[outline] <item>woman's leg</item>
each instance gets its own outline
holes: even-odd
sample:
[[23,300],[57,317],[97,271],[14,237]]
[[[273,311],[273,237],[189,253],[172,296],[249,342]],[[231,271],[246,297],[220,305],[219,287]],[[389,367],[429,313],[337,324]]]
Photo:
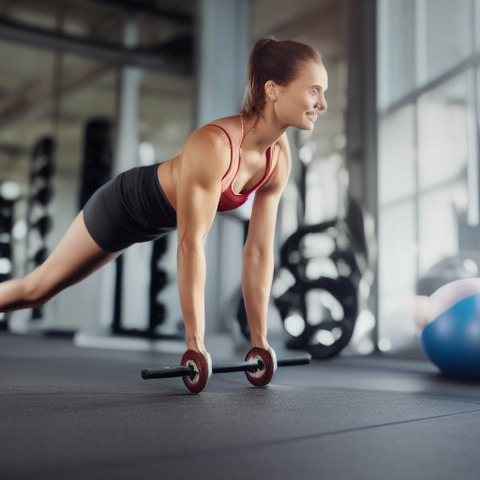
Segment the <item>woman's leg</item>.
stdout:
[[83,212],[80,212],[59,244],[43,264],[39,266],[32,272],[20,279],[15,279],[0,283],[0,312],[4,312],[24,308],[28,308],[42,305],[62,290],[82,280],[107,263],[120,255],[122,251],[113,253],[105,251],[98,246],[87,231],[83,217]]

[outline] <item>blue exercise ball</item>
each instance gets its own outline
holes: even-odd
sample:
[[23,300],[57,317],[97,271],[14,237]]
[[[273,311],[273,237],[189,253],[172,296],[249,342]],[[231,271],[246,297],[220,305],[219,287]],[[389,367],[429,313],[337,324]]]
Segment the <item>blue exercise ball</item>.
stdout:
[[444,373],[451,376],[474,379],[480,379],[480,292],[467,297],[455,303],[449,308],[439,315],[425,327],[422,333],[422,344],[427,355],[434,364]]

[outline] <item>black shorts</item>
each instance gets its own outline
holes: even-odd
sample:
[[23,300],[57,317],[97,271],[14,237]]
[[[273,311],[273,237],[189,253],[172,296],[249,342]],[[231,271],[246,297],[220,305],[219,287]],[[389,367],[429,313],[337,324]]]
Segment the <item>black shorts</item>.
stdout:
[[156,239],[175,229],[177,224],[175,211],[164,193],[157,176],[158,165],[135,168],[122,173],[96,191],[83,208],[84,220],[88,231],[97,244],[107,252],[116,252],[124,249],[135,243],[151,241]]

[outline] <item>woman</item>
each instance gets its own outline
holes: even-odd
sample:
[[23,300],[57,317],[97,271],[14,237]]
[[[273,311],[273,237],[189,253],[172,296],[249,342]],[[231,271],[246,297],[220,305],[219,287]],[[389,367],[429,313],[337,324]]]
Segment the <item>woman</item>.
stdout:
[[328,85],[327,73],[316,50],[310,46],[299,42],[261,39],[254,46],[250,56],[246,99],[241,115],[220,119],[197,130],[187,139],[181,154],[159,165],[137,168],[124,173],[95,193],[77,217],[58,246],[44,263],[24,278],[8,281],[0,285],[0,312],[41,305],[65,288],[81,280],[121,254],[131,244],[156,238],[178,227],[178,285],[185,326],[185,338],[188,351],[193,352],[211,368],[211,361],[204,346],[205,324],[204,296],[206,269],[203,243],[217,212],[237,208],[255,191],[248,236],[244,249],[242,273],[242,286],[253,347],[274,355],[267,342],[267,313],[274,266],[274,231],[280,195],[288,180],[290,169],[290,156],[286,130],[290,126],[311,131],[319,113],[326,109],[325,93]]

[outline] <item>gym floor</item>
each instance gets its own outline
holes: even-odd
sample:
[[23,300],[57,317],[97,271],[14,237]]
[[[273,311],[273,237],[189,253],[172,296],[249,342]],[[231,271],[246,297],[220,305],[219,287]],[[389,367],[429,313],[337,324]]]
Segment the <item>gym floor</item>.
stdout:
[[[186,390],[181,379],[142,380],[140,373],[144,367],[178,364],[182,354],[76,348],[71,339],[40,336],[18,336],[3,332],[0,336],[0,476],[1,480],[20,479],[134,479],[296,479],[368,479],[477,480],[480,469],[480,383],[448,379],[424,358],[404,359],[376,355],[361,357],[339,356],[327,361],[317,360],[306,366],[280,368],[268,388],[253,388],[242,373],[213,375],[202,394],[192,395]],[[228,353],[228,344],[216,340],[208,347],[215,361],[242,360]],[[279,349],[279,357],[286,355]]]

